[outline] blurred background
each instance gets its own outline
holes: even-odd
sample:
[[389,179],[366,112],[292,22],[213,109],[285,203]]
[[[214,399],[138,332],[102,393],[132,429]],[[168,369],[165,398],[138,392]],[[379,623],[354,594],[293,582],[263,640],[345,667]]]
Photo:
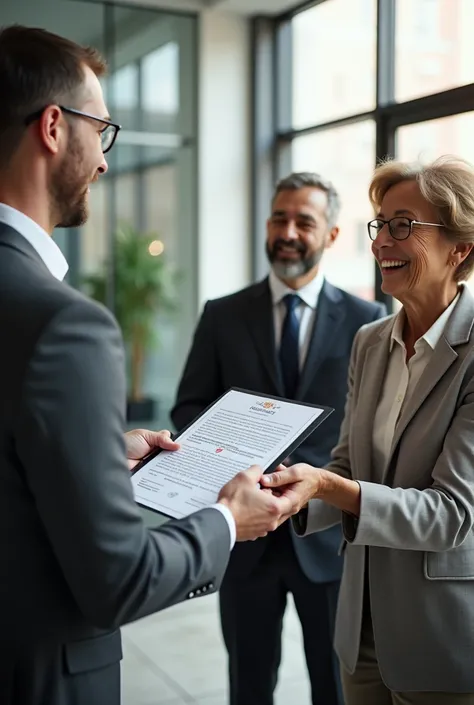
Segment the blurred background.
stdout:
[[[298,4],[291,0],[154,0],[122,3],[93,0],[1,0],[0,21],[42,27],[101,49],[111,68],[103,84],[112,119],[123,126],[110,157],[108,174],[91,189],[91,218],[84,228],[55,235],[70,264],[69,284],[102,296],[123,327],[129,355],[130,424],[169,428],[169,412],[196,320],[205,301],[237,290],[267,273],[264,239],[272,189],[277,179],[293,170],[314,170],[333,180],[342,197],[341,236],[325,257],[324,268],[329,281],[364,297],[384,301],[392,311],[393,303],[382,294],[365,225],[372,215],[366,192],[376,160],[393,155],[405,160],[430,159],[451,152],[474,162],[474,0],[325,0]],[[214,598],[206,598],[146,620],[125,630],[124,704],[225,703],[226,666],[217,623]],[[286,618],[283,672],[278,692],[279,704],[309,701],[298,626],[291,609]],[[147,258],[138,257],[134,243],[147,237]],[[149,272],[151,261],[159,261],[159,280]],[[138,330],[126,323],[142,316]]]
[[[120,315],[134,315],[132,296],[124,296],[129,311],[121,311],[120,293],[135,280],[122,253],[120,230],[124,228],[149,237],[151,257],[162,258],[163,289],[174,301],[152,310],[146,324],[156,334],[133,351],[133,333],[127,337],[135,399],[145,403],[131,410],[131,422],[142,420],[168,427],[168,413],[199,311],[207,299],[230,293],[267,273],[267,264],[263,245],[271,191],[276,179],[293,170],[315,170],[332,179],[343,197],[341,224],[342,235],[323,263],[330,282],[368,298],[382,299],[365,225],[371,215],[366,186],[377,159],[393,155],[406,159],[428,159],[449,152],[474,160],[474,48],[469,35],[474,19],[473,0],[327,0],[297,4],[292,0],[140,0],[140,4],[69,0],[1,0],[0,22],[41,26],[102,50],[111,68],[104,87],[111,115],[123,128],[109,161],[110,170],[91,193],[91,219],[83,229],[55,236],[70,262],[69,283],[87,290],[86,276],[102,276],[107,304]],[[146,291],[136,297],[135,308],[143,306]]]

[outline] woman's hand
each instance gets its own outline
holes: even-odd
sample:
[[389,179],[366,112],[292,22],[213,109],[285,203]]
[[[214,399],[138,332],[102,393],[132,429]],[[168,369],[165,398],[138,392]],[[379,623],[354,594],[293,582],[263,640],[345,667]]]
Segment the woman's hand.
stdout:
[[292,514],[296,514],[313,498],[320,492],[323,479],[323,474],[327,472],[319,468],[315,468],[305,463],[299,463],[287,468],[280,466],[277,471],[273,473],[265,474],[261,479],[261,485],[265,488],[271,489],[274,493],[289,499],[293,509]]
[[355,481],[347,479],[325,469],[315,468],[307,464],[300,463],[287,468],[279,468],[277,472],[264,475],[260,481],[262,486],[289,498],[293,508],[292,514],[298,513],[311,499],[320,499],[354,516],[358,517],[360,513],[360,485]]

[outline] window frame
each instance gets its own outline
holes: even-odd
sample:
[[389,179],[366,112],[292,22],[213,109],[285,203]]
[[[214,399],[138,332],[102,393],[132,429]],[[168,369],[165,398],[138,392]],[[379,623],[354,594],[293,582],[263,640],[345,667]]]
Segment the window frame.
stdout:
[[[374,166],[382,159],[395,157],[397,128],[404,126],[473,111],[474,99],[474,83],[468,84],[403,102],[395,102],[395,56],[396,0],[377,0],[376,71],[376,99],[374,109],[297,129],[292,128],[291,106],[293,93],[291,64],[292,50],[292,20],[296,15],[328,0],[311,0],[297,5],[291,10],[276,17],[256,16],[251,19],[252,85],[252,199],[252,275],[254,280],[262,277],[267,271],[268,266],[264,255],[265,227],[269,203],[275,181],[291,170],[291,147],[293,140],[301,136],[369,120],[374,120],[376,133]],[[374,261],[375,277],[374,299],[386,305],[389,312],[394,310],[393,299],[382,291],[380,270]]]

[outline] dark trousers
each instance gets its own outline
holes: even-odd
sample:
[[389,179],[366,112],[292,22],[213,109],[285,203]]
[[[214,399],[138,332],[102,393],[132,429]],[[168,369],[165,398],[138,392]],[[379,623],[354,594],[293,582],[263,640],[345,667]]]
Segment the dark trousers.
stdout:
[[273,705],[273,695],[277,682],[278,670],[281,659],[281,639],[283,620],[288,592],[292,593],[302,628],[306,661],[311,684],[313,705],[343,705],[339,674],[339,665],[332,645],[334,624],[339,582],[319,583],[311,582],[302,571],[296,558],[288,526],[284,525],[272,537],[262,559],[249,575],[241,579],[225,579],[220,591],[220,610],[223,635],[229,658],[229,677],[230,705]]

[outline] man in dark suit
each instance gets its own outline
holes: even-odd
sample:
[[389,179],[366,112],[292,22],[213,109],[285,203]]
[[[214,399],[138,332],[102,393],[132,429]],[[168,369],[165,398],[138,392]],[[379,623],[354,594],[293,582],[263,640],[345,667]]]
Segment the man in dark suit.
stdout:
[[[272,212],[267,224],[267,254],[272,267],[269,278],[223,299],[208,302],[200,319],[178,391],[171,419],[179,430],[229,387],[234,386],[332,407],[336,410],[300,447],[291,458],[291,463],[304,462],[320,467],[329,462],[331,449],[336,445],[344,410],[350,352],[354,336],[361,326],[385,315],[385,306],[355,297],[325,281],[319,266],[325,249],[331,246],[338,236],[339,197],[332,184],[313,173],[293,174],[278,184],[272,203]],[[332,636],[342,563],[338,550],[342,538],[339,526],[299,540],[287,521],[272,535],[251,544],[238,546],[234,549],[220,593],[221,624],[229,659],[230,705],[272,705],[281,655],[281,634],[287,594],[292,593],[302,626],[306,659],[311,682],[313,705],[338,705],[342,702],[338,668],[332,646]]]
[[41,30],[13,27],[0,31],[0,250],[0,579],[0,705],[120,705],[121,625],[194,596],[214,591],[220,584],[234,540],[263,536],[287,514],[290,504],[256,488],[262,473],[254,468],[240,474],[223,489],[215,506],[147,532],[135,503],[128,469],[155,445],[175,449],[168,435],[139,431],[124,436],[125,385],[122,342],[115,320],[106,310],[62,283],[68,265],[50,236],[55,226],[80,226],[87,218],[88,186],[107,170],[104,154],[111,148],[119,128],[108,119],[99,79],[105,67],[97,53]]

